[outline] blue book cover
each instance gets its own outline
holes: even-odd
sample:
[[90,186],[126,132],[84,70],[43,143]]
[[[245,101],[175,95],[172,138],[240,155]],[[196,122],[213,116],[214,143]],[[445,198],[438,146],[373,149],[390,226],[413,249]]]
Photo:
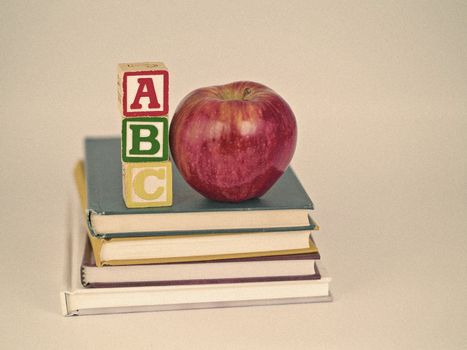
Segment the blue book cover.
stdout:
[[[295,230],[317,229],[317,226],[309,216],[308,211],[313,209],[313,204],[294,172],[290,167],[270,190],[260,198],[253,199],[238,203],[217,202],[207,199],[191,188],[180,175],[174,163],[173,170],[173,205],[169,207],[145,208],[126,208],[122,192],[122,168],[120,150],[120,138],[86,138],[85,143],[85,172],[87,205],[86,212],[90,233],[101,238],[136,237],[183,234],[286,231]],[[149,228],[129,223],[130,216],[134,218],[151,219],[155,224]],[[120,222],[125,230],[120,233],[118,227]],[[259,223],[255,222],[254,217],[259,217]]]

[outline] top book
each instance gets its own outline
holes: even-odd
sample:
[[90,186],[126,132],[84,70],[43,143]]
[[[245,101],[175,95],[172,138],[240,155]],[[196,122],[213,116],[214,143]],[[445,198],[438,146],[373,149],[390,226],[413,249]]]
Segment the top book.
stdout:
[[120,157],[120,138],[87,138],[85,142],[85,170],[87,198],[86,218],[91,235],[99,238],[138,237],[169,235],[250,232],[264,232],[318,229],[307,213],[313,209],[313,203],[290,167],[286,171],[274,186],[263,197],[236,203],[216,202],[205,198],[190,187],[174,167],[173,172],[173,206],[168,207],[128,209],[125,205],[122,194],[122,171]]

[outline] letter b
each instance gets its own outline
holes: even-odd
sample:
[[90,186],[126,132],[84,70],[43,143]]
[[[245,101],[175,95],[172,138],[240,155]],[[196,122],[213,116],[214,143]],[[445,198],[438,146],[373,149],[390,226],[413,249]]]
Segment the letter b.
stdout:
[[147,162],[164,161],[168,160],[168,118],[124,118],[122,121],[122,162]]
[[[142,125],[134,124],[130,124],[129,127],[131,131],[132,137],[132,148],[128,151],[132,155],[150,155],[157,154],[160,148],[160,144],[157,139],[158,133],[158,128],[154,125],[148,124]],[[142,136],[142,131],[147,130],[149,134],[146,136]],[[149,148],[143,149],[142,145],[146,145],[149,144]]]

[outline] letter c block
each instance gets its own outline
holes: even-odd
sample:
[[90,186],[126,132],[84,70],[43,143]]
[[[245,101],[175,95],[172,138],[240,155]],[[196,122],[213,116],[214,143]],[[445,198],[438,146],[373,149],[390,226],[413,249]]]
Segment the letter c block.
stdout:
[[158,207],[163,206],[172,206],[172,165],[169,160],[164,162],[142,163],[123,163],[123,191],[125,204],[129,208]]
[[153,118],[126,118],[122,119],[122,162],[145,162],[164,161],[168,160],[168,119],[164,117],[157,117]]

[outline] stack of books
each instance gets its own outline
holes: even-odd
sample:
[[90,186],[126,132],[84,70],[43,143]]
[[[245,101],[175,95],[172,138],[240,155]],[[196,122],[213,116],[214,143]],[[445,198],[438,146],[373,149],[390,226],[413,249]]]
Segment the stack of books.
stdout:
[[76,166],[75,175],[81,206],[74,224],[70,285],[61,294],[63,315],[77,315],[145,311],[301,303],[331,300],[329,285],[330,279],[321,263],[319,252],[311,235],[319,227],[309,215],[314,206],[290,166],[279,180],[263,197],[238,203],[222,203],[206,199],[188,186],[174,167],[173,172],[173,205],[168,207],[128,209],[123,201],[120,138],[92,138],[85,141],[85,160]]

